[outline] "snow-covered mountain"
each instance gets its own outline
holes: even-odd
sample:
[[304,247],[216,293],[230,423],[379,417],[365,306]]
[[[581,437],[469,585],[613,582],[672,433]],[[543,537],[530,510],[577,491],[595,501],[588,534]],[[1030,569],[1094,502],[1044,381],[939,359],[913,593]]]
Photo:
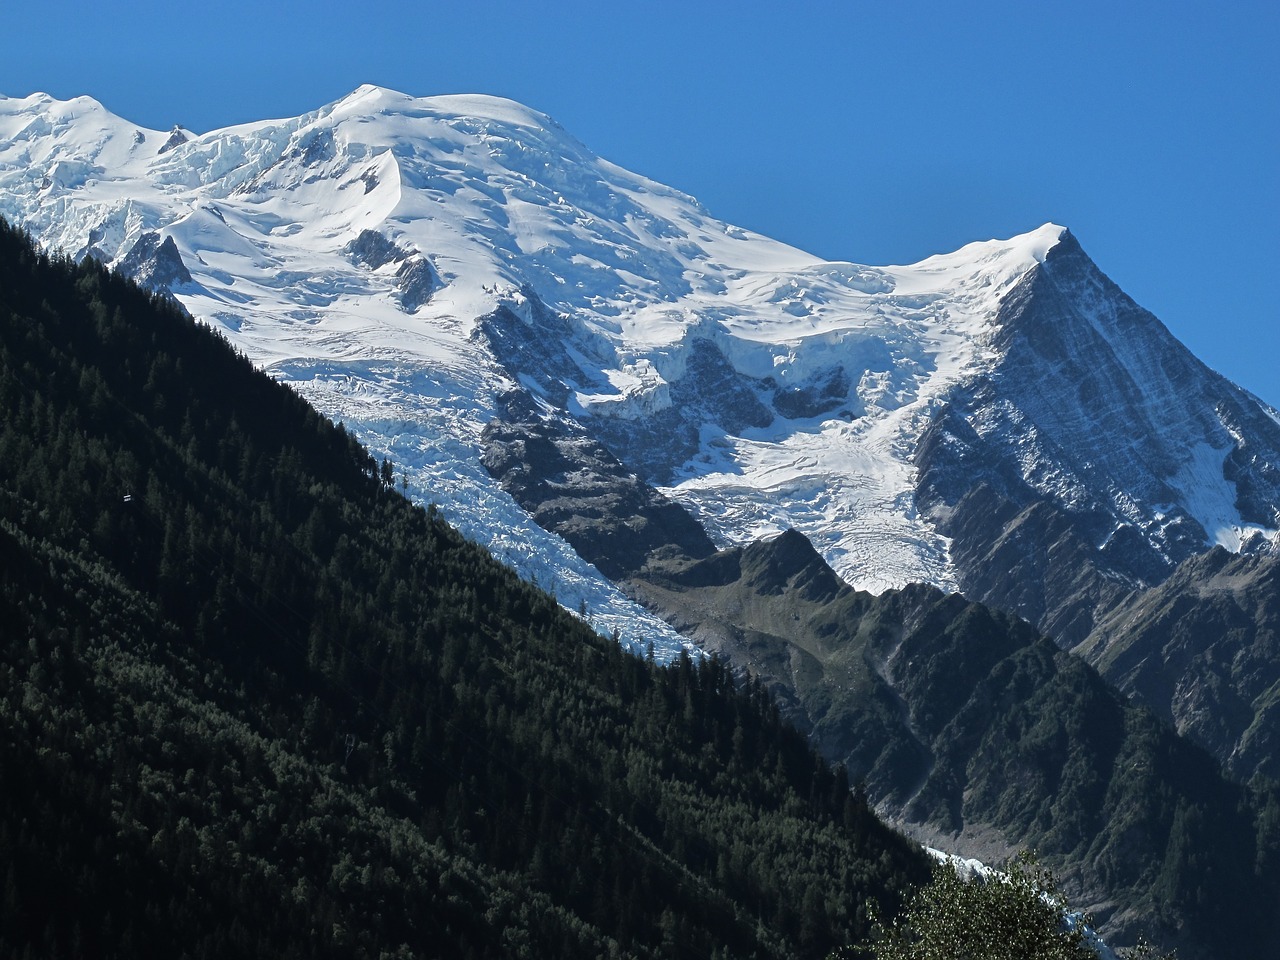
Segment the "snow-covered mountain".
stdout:
[[558,537],[539,528],[481,464],[485,431],[520,393],[547,419],[571,424],[691,513],[722,546],[795,527],[851,585],[876,591],[918,580],[987,597],[1074,636],[1083,605],[1162,578],[1183,558],[1216,543],[1233,550],[1270,545],[1280,524],[1280,424],[1274,411],[1204,367],[1097,270],[1066,230],[1050,224],[1010,240],[982,242],[908,266],[871,267],[824,260],[714,218],[692,198],[600,159],[548,117],[511,101],[479,96],[415,98],[368,85],[305,116],[200,133],[139,129],[90,99],[0,99],[0,212],[50,248],[116,265],[173,296],[403,470],[412,496],[437,502],[453,522],[608,629],[679,639],[631,603]]

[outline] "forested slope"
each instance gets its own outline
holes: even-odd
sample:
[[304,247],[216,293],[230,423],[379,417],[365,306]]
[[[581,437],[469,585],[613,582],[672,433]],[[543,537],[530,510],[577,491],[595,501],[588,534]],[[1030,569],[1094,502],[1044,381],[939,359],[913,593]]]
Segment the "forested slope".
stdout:
[[1275,786],[1260,779],[1247,786],[1229,780],[1209,754],[1112,690],[1094,670],[1015,617],[920,583],[875,596],[844,585],[803,536],[792,530],[774,539],[727,550],[694,563],[653,564],[630,582],[635,594],[687,633],[768,684],[827,757],[846,763],[881,808],[937,847],[996,861],[1020,848],[1036,849],[1066,880],[1074,901],[1091,909],[1104,934],[1116,945],[1130,945],[1143,935],[1190,958],[1280,956],[1271,921],[1280,907],[1280,799]]
[[865,935],[864,903],[872,895],[889,904],[928,871],[911,845],[885,827],[789,726],[757,684],[740,689],[720,663],[683,659],[665,669],[627,655],[395,491],[393,465],[375,463],[357,443],[172,305],[89,263],[44,257],[22,235],[0,224],[0,850],[0,957],[625,956],[815,956]]

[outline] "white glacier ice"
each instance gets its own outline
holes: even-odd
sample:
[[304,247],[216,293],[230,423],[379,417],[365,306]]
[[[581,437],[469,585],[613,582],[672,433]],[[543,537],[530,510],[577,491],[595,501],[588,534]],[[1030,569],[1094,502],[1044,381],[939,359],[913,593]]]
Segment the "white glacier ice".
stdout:
[[[566,350],[588,374],[566,401],[570,412],[627,418],[648,418],[671,404],[670,385],[684,373],[694,340],[710,340],[738,373],[790,390],[838,369],[848,383],[841,397],[820,415],[788,417],[733,433],[708,427],[696,454],[676,469],[664,491],[687,507],[721,543],[739,543],[793,526],[807,535],[848,582],[874,592],[918,580],[955,588],[948,542],[913,504],[915,446],[925,426],[956,384],[995,361],[991,331],[1002,297],[1057,245],[1065,231],[1052,223],[1013,239],[981,242],[913,265],[876,267],[828,261],[714,218],[691,197],[602,160],[544,115],[511,101],[486,96],[416,97],[367,85],[302,117],[237,125],[172,143],[169,133],[138,128],[85,97],[63,103],[42,95],[0,100],[0,212],[49,247],[118,264],[145,232],[172,237],[194,281],[171,291],[194,315],[220,330],[261,367],[292,386],[403,471],[412,497],[437,503],[452,522],[574,609],[583,608],[602,630],[653,638],[668,655],[682,643],[668,627],[639,610],[557,537],[539,529],[479,465],[480,435],[500,394],[516,385],[476,335],[479,319],[506,305],[536,325],[527,290],[570,323]],[[370,265],[348,250],[363,231],[374,231],[401,250],[424,259],[441,286],[411,311],[401,299],[396,262]],[[1209,451],[1188,463],[1187,493],[1229,538],[1231,492],[1199,467]]]

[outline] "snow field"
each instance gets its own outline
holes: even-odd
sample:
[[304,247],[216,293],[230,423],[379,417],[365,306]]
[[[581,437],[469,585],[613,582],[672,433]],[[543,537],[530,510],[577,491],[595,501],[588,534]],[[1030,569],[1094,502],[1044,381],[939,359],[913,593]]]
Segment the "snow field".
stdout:
[[[641,624],[668,652],[680,648],[676,635],[631,605],[563,543],[535,526],[479,466],[480,432],[495,412],[495,397],[514,385],[476,337],[478,320],[507,305],[529,322],[533,338],[569,335],[563,351],[582,369],[567,403],[569,413],[643,419],[669,408],[696,341],[707,340],[768,402],[768,389],[800,390],[821,380],[849,386],[811,418],[787,419],[733,433],[704,424],[700,447],[665,488],[726,545],[793,528],[805,533],[850,584],[877,592],[917,580],[955,589],[948,543],[913,504],[915,445],[931,417],[957,388],[998,361],[991,337],[1002,298],[1058,244],[1065,232],[1051,223],[1016,238],[975,243],[914,265],[875,267],[827,261],[714,218],[692,198],[600,159],[546,116],[510,101],[480,96],[418,98],[367,85],[305,116],[212,130],[160,152],[170,135],[130,125],[91,100],[0,99],[0,213],[31,231],[48,247],[118,263],[149,230],[172,238],[195,282],[172,291],[192,313],[220,329],[260,366],[286,381],[406,472],[411,496],[438,503],[449,519],[575,610],[582,604],[605,632]],[[1220,543],[1237,544],[1252,533],[1234,510],[1234,487],[1222,478],[1223,443],[1206,435],[1203,448],[1191,444],[1166,488]],[[397,288],[398,261],[371,267],[346,251],[364,229],[427,261],[443,286],[408,313]],[[993,419],[975,429],[1011,429],[1028,481],[1055,496],[1084,497],[1082,478],[1060,470],[1032,423]],[[1161,361],[1128,351],[1106,292],[1097,290],[1087,315],[1136,377],[1158,374]],[[564,324],[544,333],[525,293],[531,290]],[[1050,409],[1042,415],[1068,438],[1079,427]],[[1136,502],[1120,505],[1139,521],[1156,508]],[[1174,397],[1152,394],[1154,408],[1172,409]],[[1186,425],[1169,412],[1159,424],[1176,431]]]

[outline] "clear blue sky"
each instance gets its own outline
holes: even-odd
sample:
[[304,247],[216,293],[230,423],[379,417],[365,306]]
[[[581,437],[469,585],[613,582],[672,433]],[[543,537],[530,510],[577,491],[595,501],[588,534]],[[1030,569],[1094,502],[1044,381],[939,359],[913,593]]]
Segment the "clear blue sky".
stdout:
[[792,2],[528,2],[247,2],[9,3],[0,8],[0,92],[18,97],[40,90],[61,98],[87,93],[131,121],[164,130],[177,122],[198,132],[241,121],[297,115],[369,81],[416,95],[480,92],[512,97],[550,114],[598,154],[695,195],[716,215],[828,257],[875,264],[908,262],[976,240],[1014,235],[1051,220],[1069,226],[1105,271],[1213,367],[1280,407],[1280,314],[1274,294],[1280,268],[1280,2],[1125,2]]

